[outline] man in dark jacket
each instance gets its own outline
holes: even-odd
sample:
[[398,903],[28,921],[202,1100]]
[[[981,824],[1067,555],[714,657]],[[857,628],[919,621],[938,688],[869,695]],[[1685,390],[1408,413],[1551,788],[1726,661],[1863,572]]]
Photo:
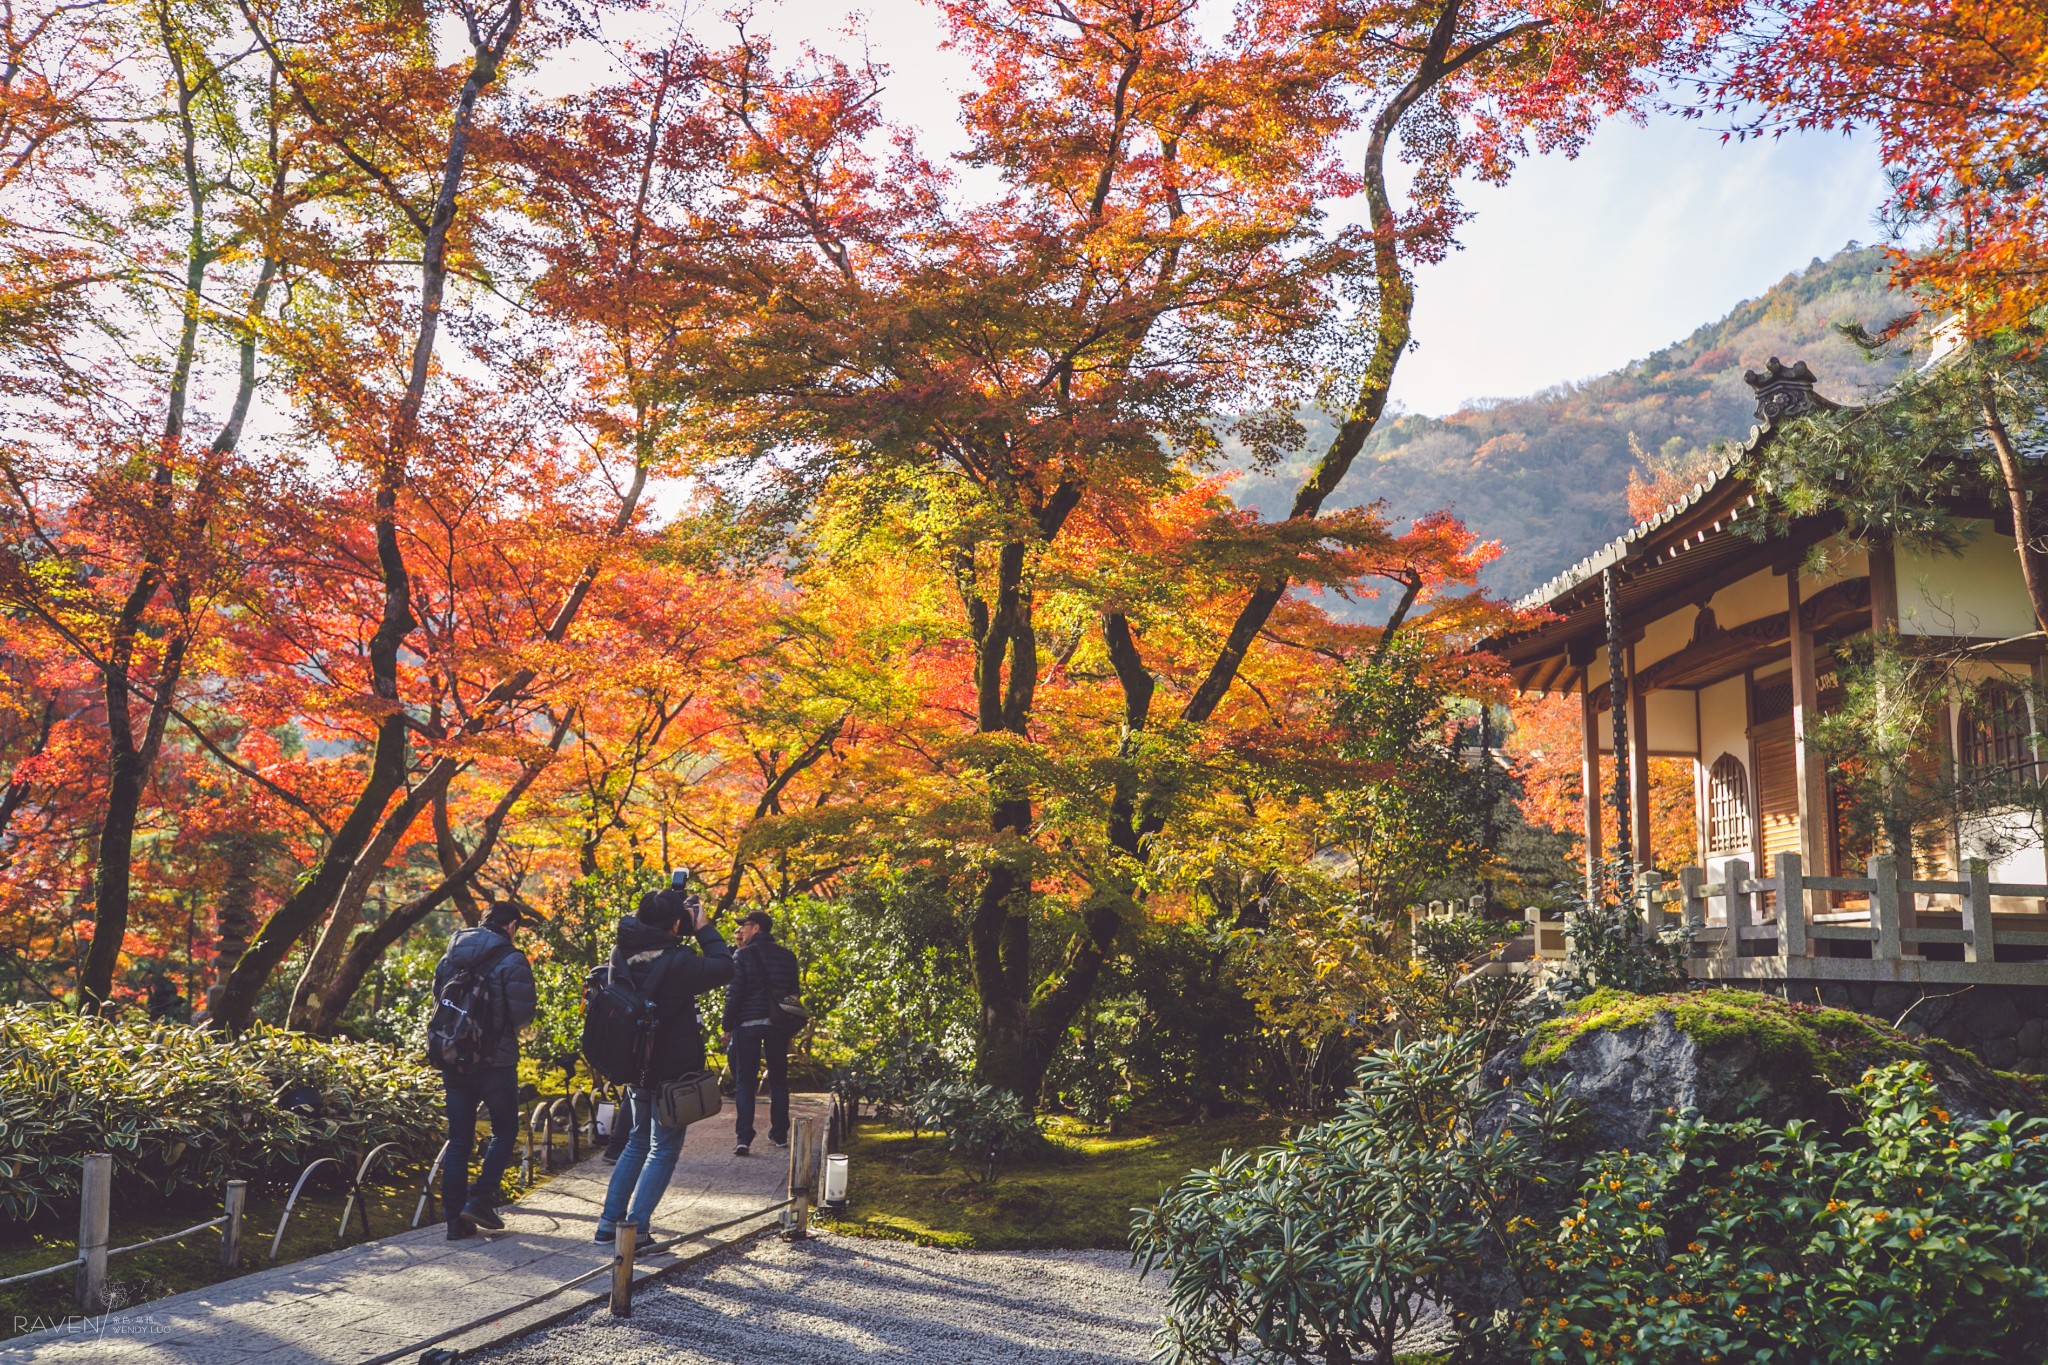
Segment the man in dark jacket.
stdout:
[[776,1006],[787,997],[801,995],[801,970],[793,952],[772,938],[773,919],[767,911],[755,911],[743,917],[738,926],[733,977],[727,992],[724,1019],[724,1040],[735,1080],[736,1138],[735,1155],[748,1156],[755,1134],[755,1109],[760,1068],[765,1055],[770,1100],[769,1140],[779,1149],[786,1148],[790,1121],[786,1071],[788,1045],[794,1030]]
[[[673,887],[643,895],[636,913],[621,920],[609,967],[650,993],[656,1018],[644,1088],[635,1086],[627,1091],[633,1129],[615,1165],[596,1231],[596,1242],[613,1243],[619,1223],[631,1219],[641,1237],[648,1235],[652,1214],[673,1174],[686,1130],[666,1127],[655,1120],[653,1097],[664,1082],[705,1068],[706,1052],[695,998],[729,982],[733,971],[732,954],[697,897]],[[678,933],[685,929],[694,937],[695,948],[683,943]]]
[[[505,1025],[491,1044],[491,1054],[483,1068],[467,1073],[444,1072],[449,1145],[443,1161],[442,1198],[449,1240],[471,1237],[478,1226],[499,1230],[505,1225],[495,1210],[501,1195],[501,1182],[514,1150],[517,1121],[519,1031],[536,1016],[537,995],[529,961],[511,942],[522,913],[516,901],[493,902],[480,926],[456,932],[434,973],[434,999],[439,1002],[454,974],[494,956],[484,975],[490,989],[503,1003]],[[476,1114],[479,1103],[488,1111],[492,1132],[475,1185],[467,1184],[468,1166],[475,1138]]]

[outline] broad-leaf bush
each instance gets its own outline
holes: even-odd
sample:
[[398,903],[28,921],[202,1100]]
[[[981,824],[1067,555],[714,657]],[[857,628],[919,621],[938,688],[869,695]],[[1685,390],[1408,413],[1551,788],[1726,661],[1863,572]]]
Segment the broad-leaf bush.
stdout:
[[[319,1155],[360,1156],[382,1141],[399,1142],[410,1157],[429,1157],[441,1138],[440,1084],[422,1062],[380,1045],[325,1041],[260,1027],[236,1039],[175,1023],[78,1017],[43,1005],[0,1008],[0,1217],[24,1221],[77,1194],[81,1157],[97,1150],[114,1154],[117,1185],[132,1194],[172,1195],[238,1178],[283,1178]],[[308,1102],[293,1110],[277,1102],[285,1090],[298,1089]]]
[[910,1097],[902,1108],[903,1115],[915,1130],[928,1130],[944,1135],[948,1149],[960,1158],[985,1183],[994,1184],[1004,1160],[1040,1138],[1035,1122],[1014,1093],[996,1087],[959,1080],[933,1080]]
[[[1493,1282],[1516,1279],[1521,1249],[1536,1226],[1523,1212],[1532,1188],[1558,1171],[1542,1139],[1565,1118],[1555,1096],[1539,1096],[1503,1132],[1476,1132],[1483,1042],[1477,1034],[1443,1035],[1373,1050],[1360,1060],[1355,1087],[1334,1118],[1302,1130],[1285,1143],[1227,1157],[1214,1169],[1197,1171],[1135,1219],[1133,1241],[1140,1262],[1169,1270],[1168,1312],[1155,1359],[1167,1362],[1314,1362],[1318,1365],[1393,1358],[1396,1345],[1426,1306],[1500,1297]],[[1454,1320],[1466,1349],[1483,1352],[1497,1326],[1490,1318]]]
[[1600,1158],[1542,1258],[1545,1280],[1519,1324],[1528,1359],[1565,1362],[1635,1361],[1650,1365],[1739,1362],[1767,1365],[1858,1365],[1878,1361],[2035,1361],[2048,1359],[2048,1121],[2004,1114],[1984,1123],[1962,1123],[1942,1108],[1925,1065],[1903,1062],[1872,1070],[1846,1093],[1864,1117],[1844,1142],[1820,1135],[1802,1121],[1775,1128],[1754,1120],[1718,1123],[1682,1115],[1665,1125],[1656,1152],[1609,1152]]

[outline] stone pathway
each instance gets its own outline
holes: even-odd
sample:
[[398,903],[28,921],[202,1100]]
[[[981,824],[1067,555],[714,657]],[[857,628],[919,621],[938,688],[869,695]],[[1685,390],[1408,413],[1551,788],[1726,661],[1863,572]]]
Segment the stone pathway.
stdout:
[[[594,1157],[557,1175],[516,1205],[505,1208],[506,1230],[451,1244],[439,1225],[349,1247],[98,1318],[0,1343],[0,1361],[80,1365],[235,1365],[258,1360],[273,1365],[299,1361],[359,1365],[396,1352],[412,1362],[427,1339],[517,1304],[610,1261],[610,1251],[590,1241],[612,1168]],[[786,1197],[788,1158],[770,1148],[746,1159],[733,1157],[730,1110],[690,1131],[670,1189],[653,1219],[656,1239],[737,1219],[776,1204]],[[565,1293],[438,1345],[472,1350],[534,1323],[552,1320],[609,1292],[602,1274]],[[643,1275],[771,1226],[779,1215],[770,1212],[645,1261]],[[259,1263],[268,1246],[267,1229],[245,1232],[244,1264]],[[825,1121],[824,1097],[796,1095],[792,1111]]]
[[632,1317],[621,1319],[600,1308],[478,1356],[477,1365],[878,1365],[1141,1365],[1163,1318],[1167,1280],[1161,1271],[1140,1278],[1127,1253],[1108,1251],[963,1252],[822,1234],[803,1244],[766,1239],[635,1294]]

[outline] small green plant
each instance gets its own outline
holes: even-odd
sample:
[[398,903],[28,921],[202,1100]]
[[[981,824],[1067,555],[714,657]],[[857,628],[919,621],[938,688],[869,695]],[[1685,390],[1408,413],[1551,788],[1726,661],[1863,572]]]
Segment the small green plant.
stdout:
[[1040,1138],[1035,1122],[1014,1094],[996,1087],[951,1079],[931,1082],[909,1099],[903,1112],[915,1130],[929,1130],[944,1136],[949,1150],[961,1158],[984,1184],[995,1184],[1005,1158]]
[[1561,1007],[1603,988],[1641,995],[1661,994],[1683,989],[1686,983],[1684,964],[1691,942],[1691,930],[1682,925],[1671,925],[1653,932],[1646,926],[1636,905],[1612,892],[1625,878],[1625,870],[1610,865],[1600,883],[1601,891],[1589,901],[1582,892],[1574,893],[1565,910],[1568,944],[1566,959],[1547,975],[1531,1004],[1537,1014],[1553,1014]]
[[964,1074],[958,1065],[936,1045],[904,1032],[886,1044],[863,1048],[832,1072],[833,1086],[850,1106],[870,1105],[876,1112],[900,1115],[910,1122],[907,1105],[928,1086],[936,1082],[961,1080]]
[[1980,1125],[1959,1122],[1942,1107],[1926,1066],[1905,1061],[1871,1070],[1843,1094],[1864,1111],[1861,1126],[1839,1142],[1798,1121],[1776,1128],[1753,1121],[1718,1123],[1682,1115],[1664,1126],[1657,1151],[1605,1153],[1543,1253],[1544,1275],[1517,1328],[1534,1360],[1685,1365],[1716,1360],[1781,1365],[1855,1365],[1875,1361],[2008,1361],[2048,1359],[2048,1122],[2003,1114]]

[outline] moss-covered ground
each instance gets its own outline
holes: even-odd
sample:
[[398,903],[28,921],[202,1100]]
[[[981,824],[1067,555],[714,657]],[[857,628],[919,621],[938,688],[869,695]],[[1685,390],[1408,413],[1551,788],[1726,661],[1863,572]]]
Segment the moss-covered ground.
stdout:
[[944,1149],[941,1140],[869,1121],[848,1142],[850,1205],[845,1215],[827,1221],[837,1231],[964,1249],[1127,1249],[1132,1209],[1151,1204],[1191,1170],[1215,1164],[1225,1150],[1240,1151],[1279,1140],[1288,1125],[1282,1119],[1235,1116],[1114,1137],[1063,1118],[1049,1121],[1046,1149],[1004,1170],[993,1187],[979,1184]]

